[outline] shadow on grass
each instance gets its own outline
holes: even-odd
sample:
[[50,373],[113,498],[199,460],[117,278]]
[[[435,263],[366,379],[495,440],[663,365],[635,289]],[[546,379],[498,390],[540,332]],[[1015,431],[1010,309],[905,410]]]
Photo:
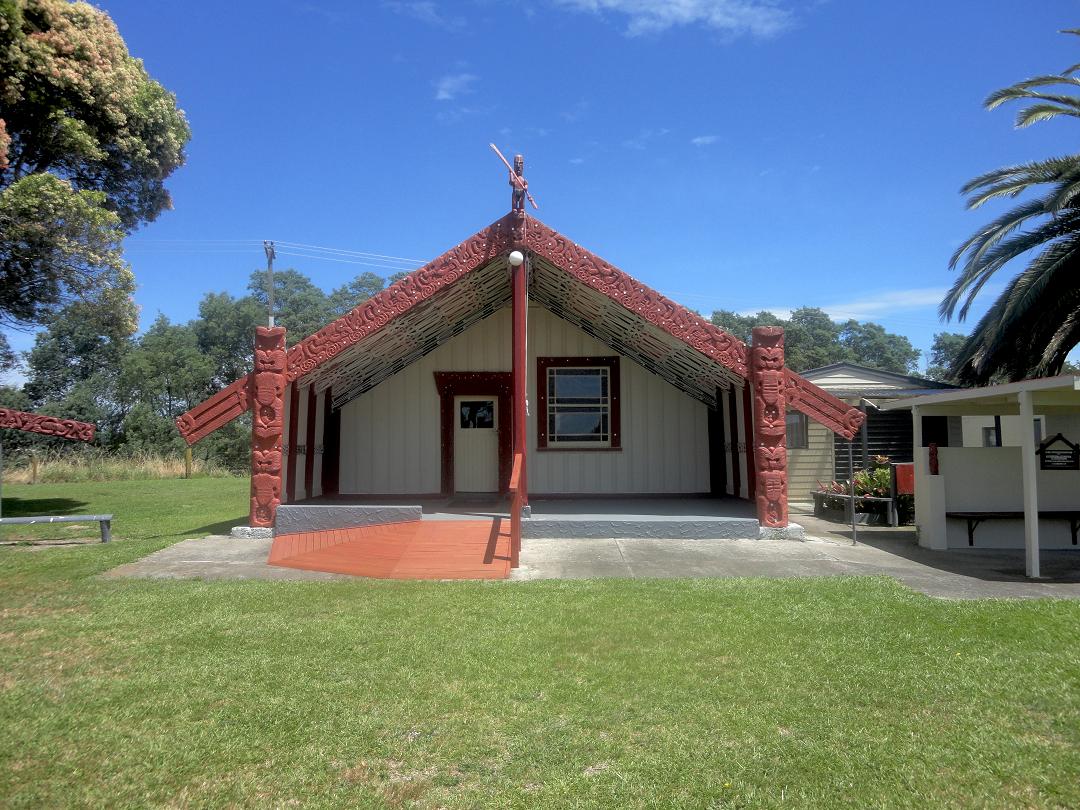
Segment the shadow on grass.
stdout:
[[2,503],[3,517],[24,517],[73,514],[81,510],[89,502],[66,498],[36,498],[4,497]]
[[200,538],[209,535],[227,535],[233,526],[246,525],[248,516],[244,514],[232,519],[217,522],[190,529],[147,536],[142,539],[156,539],[175,536],[196,537]]

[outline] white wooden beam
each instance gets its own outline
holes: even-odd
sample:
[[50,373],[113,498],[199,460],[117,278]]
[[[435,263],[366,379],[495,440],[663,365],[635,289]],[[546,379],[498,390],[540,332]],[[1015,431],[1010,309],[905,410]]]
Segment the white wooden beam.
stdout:
[[1031,391],[1020,391],[1018,395],[1022,428],[1021,435],[1022,477],[1024,508],[1026,575],[1031,578],[1038,578],[1040,574],[1039,543],[1039,526],[1037,480],[1037,457],[1035,453],[1034,432],[1031,427],[1034,418]]
[[916,406],[911,408],[913,425],[913,446],[915,463],[919,466],[921,472],[929,472],[922,469],[922,452],[923,442],[922,419],[922,412],[920,406]]

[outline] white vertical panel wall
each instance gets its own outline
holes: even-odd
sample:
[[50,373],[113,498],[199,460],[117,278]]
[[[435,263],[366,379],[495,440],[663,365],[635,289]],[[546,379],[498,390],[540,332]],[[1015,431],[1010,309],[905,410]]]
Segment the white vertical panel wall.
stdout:
[[371,390],[342,407],[341,415],[340,492],[359,494],[437,494],[441,488],[440,400],[435,384],[434,371],[510,371],[511,328],[510,309],[506,307],[472,327]]
[[530,494],[699,493],[710,490],[708,447],[708,408],[626,357],[620,358],[622,450],[616,451],[536,450],[537,398],[535,373],[537,356],[602,356],[616,354],[609,347],[539,306],[529,308],[529,400],[528,437],[530,452],[528,468]]
[[297,453],[294,472],[296,476],[295,496],[298,501],[311,496],[307,489],[306,473],[307,455],[315,453],[315,447],[307,445],[308,395],[309,387],[305,386],[299,390],[297,413],[298,418],[297,431],[297,442],[298,446],[304,447],[304,454]]
[[745,412],[742,387],[737,387],[734,392],[734,398],[736,409],[737,446],[737,455],[740,473],[740,488],[736,496],[744,499],[748,497],[748,483],[747,456],[746,451],[748,444],[745,432]]
[[730,435],[731,418],[730,413],[729,392],[725,389],[721,395],[721,407],[723,427],[725,442],[723,453],[726,475],[725,491],[729,496],[734,494],[733,466],[731,459],[731,448],[735,445],[736,439]]
[[[620,359],[622,451],[536,450],[536,357],[541,356],[605,356],[616,354],[610,348],[537,305],[529,309],[528,351],[529,359],[529,489],[532,494],[620,494],[709,492],[708,408],[626,358]],[[434,494],[441,490],[439,399],[434,380],[435,371],[510,371],[511,311],[507,306],[342,408],[340,492],[360,494]]]
[[[326,397],[325,392],[317,396],[315,404],[315,448],[323,448],[324,428],[324,405]],[[316,452],[313,471],[312,490],[308,497],[316,497],[322,494],[322,467],[323,453]]]

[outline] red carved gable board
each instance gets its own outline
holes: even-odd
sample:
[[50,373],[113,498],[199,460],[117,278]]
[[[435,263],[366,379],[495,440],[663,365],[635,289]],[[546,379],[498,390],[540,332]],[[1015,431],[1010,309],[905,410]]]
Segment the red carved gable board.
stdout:
[[2,408],[0,408],[0,428],[12,429],[86,442],[92,441],[95,434],[95,425],[78,421]]
[[[526,247],[571,276],[744,379],[747,374],[747,345],[706,320],[657,292],[532,217],[510,213],[446,253],[422,267],[288,350],[287,375],[290,382],[307,375],[414,307],[422,303],[513,247]],[[787,371],[788,401],[793,407],[846,438],[852,438],[860,427],[863,414],[793,372]],[[247,410],[250,382],[245,377],[176,419],[181,435],[191,444]]]

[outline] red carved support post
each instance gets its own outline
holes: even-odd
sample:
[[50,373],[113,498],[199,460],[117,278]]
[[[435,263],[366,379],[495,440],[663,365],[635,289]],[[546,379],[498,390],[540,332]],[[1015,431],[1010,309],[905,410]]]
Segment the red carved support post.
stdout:
[[252,465],[250,526],[255,527],[272,527],[281,496],[282,462],[282,442],[284,426],[284,394],[287,382],[286,330],[282,327],[256,327],[255,357],[251,396],[252,410]]
[[755,327],[752,332],[751,377],[753,388],[754,432],[753,441],[756,470],[756,497],[758,517],[762,527],[785,528],[788,524],[787,466],[786,443],[786,408],[784,354],[784,331],[778,327]]
[[[513,453],[527,455],[526,403],[527,391],[527,345],[526,341],[528,300],[527,299],[527,262],[523,260],[515,266],[513,262],[525,257],[516,250],[511,256],[512,290],[512,324],[513,430]],[[527,473],[525,459],[523,457],[521,471],[521,497],[523,505],[528,506]]]

